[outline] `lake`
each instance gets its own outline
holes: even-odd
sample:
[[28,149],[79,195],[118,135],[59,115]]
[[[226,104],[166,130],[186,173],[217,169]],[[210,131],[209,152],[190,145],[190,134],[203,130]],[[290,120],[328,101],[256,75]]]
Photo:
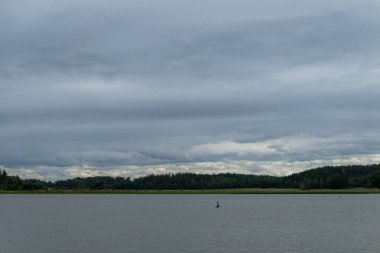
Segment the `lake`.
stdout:
[[[122,253],[133,253],[224,252],[228,253],[251,252],[332,252],[336,253],[359,252],[380,252],[380,195],[334,195],[115,195],[0,195],[0,253],[94,253],[99,252]],[[220,202],[221,208],[215,208],[216,200]]]

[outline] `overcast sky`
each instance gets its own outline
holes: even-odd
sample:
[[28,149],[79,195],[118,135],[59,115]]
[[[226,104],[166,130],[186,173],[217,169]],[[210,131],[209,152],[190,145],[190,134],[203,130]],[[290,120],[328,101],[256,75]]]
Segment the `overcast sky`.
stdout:
[[53,180],[79,176],[104,175],[135,177],[152,173],[185,172],[208,173],[227,172],[282,175],[324,165],[380,163],[380,1],[321,0],[317,1],[291,0],[161,0],[157,1],[139,0],[62,0],[0,0],[0,167],[20,176]]

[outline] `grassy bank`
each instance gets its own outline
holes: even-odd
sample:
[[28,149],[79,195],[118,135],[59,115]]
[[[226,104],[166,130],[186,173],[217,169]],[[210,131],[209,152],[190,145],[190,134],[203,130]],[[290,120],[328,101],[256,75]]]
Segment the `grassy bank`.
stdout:
[[47,190],[25,191],[0,191],[0,194],[380,194],[380,189],[374,188],[361,188],[339,189],[312,189],[308,190],[296,189],[269,189],[247,188],[242,189],[222,189],[200,190]]

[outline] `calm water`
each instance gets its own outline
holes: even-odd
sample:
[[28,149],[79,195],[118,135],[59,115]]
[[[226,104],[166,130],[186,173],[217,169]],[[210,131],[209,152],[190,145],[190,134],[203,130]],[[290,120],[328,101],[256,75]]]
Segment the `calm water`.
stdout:
[[[380,252],[380,195],[344,195],[340,198],[336,195],[0,195],[0,253],[70,253],[74,252],[87,253],[106,252],[125,253],[216,252],[335,252]],[[221,203],[221,208],[214,207],[217,200]]]

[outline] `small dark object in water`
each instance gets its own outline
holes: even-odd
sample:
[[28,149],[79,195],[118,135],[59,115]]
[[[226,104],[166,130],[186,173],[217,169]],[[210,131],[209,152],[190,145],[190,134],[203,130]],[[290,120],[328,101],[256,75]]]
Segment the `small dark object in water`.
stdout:
[[215,207],[218,208],[220,207],[218,200],[217,203]]

